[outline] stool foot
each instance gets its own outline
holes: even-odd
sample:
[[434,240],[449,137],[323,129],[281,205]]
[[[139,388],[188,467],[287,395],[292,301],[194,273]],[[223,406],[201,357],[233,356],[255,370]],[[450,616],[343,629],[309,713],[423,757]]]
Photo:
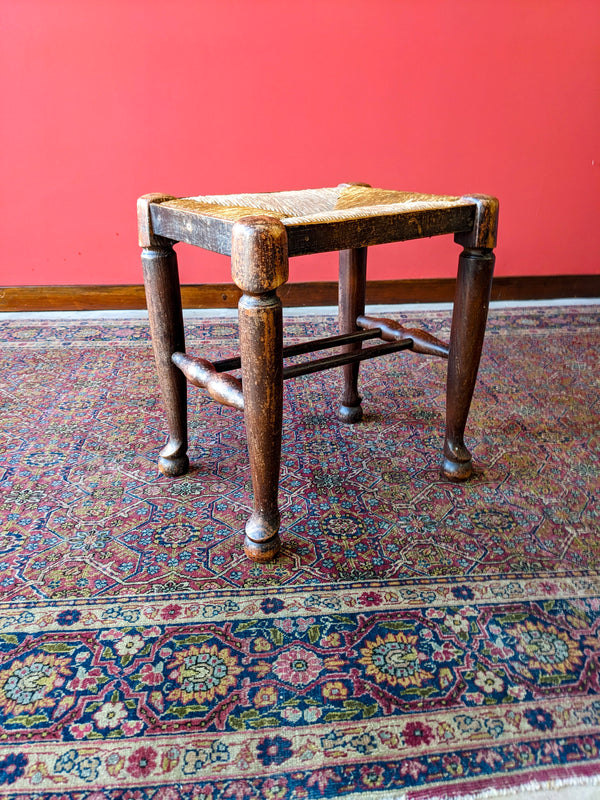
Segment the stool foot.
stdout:
[[452,447],[452,453],[448,443],[444,449],[444,457],[442,462],[441,471],[442,476],[450,481],[459,482],[468,480],[473,475],[473,467],[471,455],[464,445],[457,449]]
[[185,451],[186,449],[185,445],[179,442],[170,441],[161,452],[158,461],[159,471],[166,476],[173,477],[179,476],[188,472],[189,468],[189,459]]
[[340,421],[347,424],[354,424],[360,422],[363,418],[363,410],[360,404],[353,406],[341,405],[338,410],[337,415]]
[[244,550],[247,557],[254,561],[261,562],[268,562],[275,558],[281,550],[281,544],[279,533],[280,520],[278,512],[273,518],[254,512],[248,520],[245,527]]

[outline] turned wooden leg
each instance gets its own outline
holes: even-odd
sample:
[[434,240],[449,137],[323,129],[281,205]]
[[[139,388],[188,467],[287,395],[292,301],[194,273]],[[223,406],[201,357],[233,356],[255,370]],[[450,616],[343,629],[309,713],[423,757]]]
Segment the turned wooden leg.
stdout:
[[[359,329],[356,323],[357,317],[364,315],[365,307],[366,275],[367,247],[341,251],[339,255],[339,327],[340,333],[351,333]],[[363,416],[360,396],[358,390],[359,362],[343,366],[343,391],[338,416],[340,420],[346,423],[355,423],[360,421]],[[348,352],[362,348],[359,342],[344,346],[341,351]]]
[[446,431],[442,471],[447,478],[458,481],[468,479],[473,471],[471,455],[464,443],[464,432],[475,385],[485,332],[495,257],[491,251],[481,250],[464,250],[460,257],[450,341],[447,384]]
[[[171,361],[172,353],[185,351],[183,319],[176,254],[169,240],[150,235],[141,243],[147,245],[142,252],[142,262],[152,341],[161,393],[166,413],[169,432],[168,443],[161,452],[158,462],[159,470],[166,475],[175,476],[185,473],[189,467],[187,452],[187,382],[183,374]],[[139,204],[143,207],[143,197]]]
[[284,226],[276,219],[269,217],[245,217],[234,225],[232,244],[232,274],[234,281],[244,293],[239,302],[239,327],[244,408],[253,490],[253,511],[245,526],[244,550],[247,556],[256,561],[270,561],[280,551],[278,495],[281,449],[283,397],[283,332],[281,303],[275,290],[288,279],[287,237]]
[[465,248],[460,255],[451,331],[447,383],[446,433],[442,474],[450,480],[461,481],[469,478],[473,471],[471,455],[464,443],[464,432],[475,385],[485,333],[495,258],[491,248],[495,247],[498,211],[498,204],[495,198],[474,196],[474,200],[479,204],[474,230],[468,233],[456,235],[455,240]]

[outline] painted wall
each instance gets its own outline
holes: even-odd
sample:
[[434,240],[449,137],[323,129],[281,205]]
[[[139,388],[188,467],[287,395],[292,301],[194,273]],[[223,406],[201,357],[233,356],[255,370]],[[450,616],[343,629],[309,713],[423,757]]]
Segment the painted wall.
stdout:
[[[459,194],[475,191],[499,195],[501,209],[497,275],[600,272],[600,3],[596,0],[353,0],[113,0],[4,0],[0,8],[2,35],[0,75],[4,119],[0,129],[2,250],[2,285],[136,283],[141,281],[134,217],[135,197],[150,190],[182,195],[311,187],[363,180],[382,187]],[[369,278],[444,277],[454,274],[458,249],[450,239],[373,248]],[[181,272],[186,283],[229,280],[227,258],[201,254],[180,246]],[[294,260],[292,280],[323,280],[335,277],[335,260],[331,255]]]

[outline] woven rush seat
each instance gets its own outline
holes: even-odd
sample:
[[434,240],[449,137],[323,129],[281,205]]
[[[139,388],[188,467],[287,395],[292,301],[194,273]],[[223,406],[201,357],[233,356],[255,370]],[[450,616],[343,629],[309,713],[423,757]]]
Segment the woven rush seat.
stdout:
[[[357,183],[334,187],[270,193],[250,193],[179,198],[161,194],[144,195],[138,202],[138,227],[153,345],[170,437],[159,458],[159,468],[165,475],[181,475],[189,469],[187,430],[187,382],[207,390],[212,399],[244,412],[254,495],[253,511],[245,527],[244,549],[249,558],[263,562],[275,557],[280,548],[280,518],[277,500],[280,463],[284,380],[335,367],[343,368],[343,385],[338,417],[342,423],[359,423],[363,414],[358,388],[359,362],[407,349],[419,354],[448,358],[446,421],[442,474],[449,480],[466,480],[472,475],[472,458],[464,442],[464,432],[475,384],[485,330],[494,263],[498,209],[497,199],[484,195],[450,196],[380,189]],[[367,249],[373,245],[452,233],[461,248],[449,346],[421,329],[407,329],[394,320],[365,316]],[[243,294],[239,302],[240,356],[216,362],[186,353],[177,262],[173,247],[178,241],[231,256],[232,278]],[[339,332],[326,338],[284,348],[281,303],[276,292],[289,278],[289,256],[339,250]],[[286,367],[284,358],[334,348],[340,352]],[[363,348],[363,343],[378,338],[377,344]],[[241,368],[242,380],[230,373]]]
[[233,224],[244,217],[267,215],[282,222],[288,233],[288,255],[292,256],[356,246],[357,234],[361,234],[367,245],[436,235],[472,229],[476,206],[471,198],[385,190],[357,184],[343,184],[336,187],[281,192],[172,198],[163,195],[159,206],[152,208],[155,229],[171,235],[174,239],[229,255]]
[[348,184],[330,188],[270,193],[204,196],[185,198],[166,203],[167,207],[178,208],[207,216],[236,221],[243,216],[267,214],[283,221],[287,225],[315,222],[330,222],[363,218],[375,215],[383,215],[454,206],[469,206],[468,200],[457,197],[385,190]]

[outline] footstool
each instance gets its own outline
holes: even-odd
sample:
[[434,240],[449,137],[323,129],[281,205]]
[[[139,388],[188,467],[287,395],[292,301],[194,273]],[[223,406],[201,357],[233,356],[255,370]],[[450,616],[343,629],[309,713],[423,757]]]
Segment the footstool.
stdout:
[[[472,458],[464,442],[464,432],[476,380],[486,325],[494,262],[498,209],[496,198],[480,195],[456,197],[377,189],[365,184],[342,184],[336,187],[283,192],[178,198],[160,194],[146,194],[138,200],[138,227],[153,348],[170,433],[157,465],[163,474],[177,476],[188,471],[186,382],[205,388],[214,400],[244,412],[254,496],[253,510],[245,526],[244,550],[250,559],[268,562],[280,550],[278,496],[282,428],[283,380],[334,367],[343,367],[343,388],[338,416],[343,423],[356,423],[363,417],[357,381],[360,361],[405,349],[448,359],[445,443],[441,470],[446,479],[459,482],[472,476]],[[449,347],[423,330],[405,328],[395,321],[365,316],[367,248],[371,245],[450,234],[461,247]],[[230,256],[233,280],[242,293],[238,306],[240,356],[214,362],[186,353],[177,260],[173,247],[178,241]],[[276,290],[288,280],[288,257],[339,250],[339,333],[326,338],[283,347],[282,306]],[[339,353],[284,367],[284,358],[339,347]],[[229,372],[241,368],[241,381]],[[370,339],[379,339],[379,343],[362,347]]]

